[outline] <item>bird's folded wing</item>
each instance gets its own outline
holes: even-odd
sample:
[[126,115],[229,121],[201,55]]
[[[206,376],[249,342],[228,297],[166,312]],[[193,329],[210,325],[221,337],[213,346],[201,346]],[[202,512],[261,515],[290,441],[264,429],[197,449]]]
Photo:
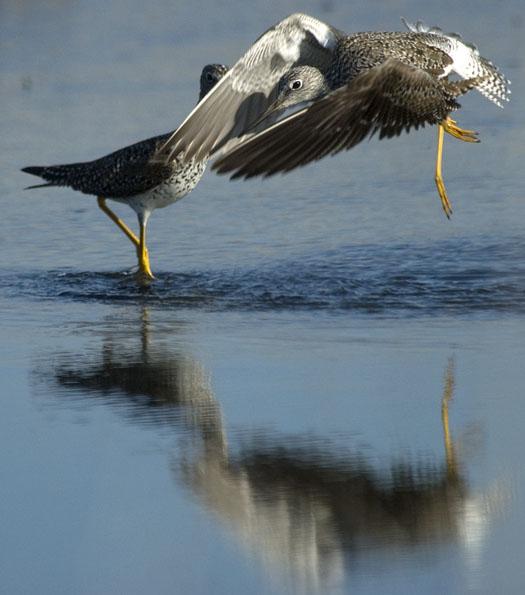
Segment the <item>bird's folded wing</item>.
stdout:
[[465,81],[460,85],[448,82],[422,70],[404,64],[394,59],[389,60],[360,74],[347,85],[336,90],[311,105],[280,121],[219,157],[212,166],[218,173],[235,172],[232,177],[249,177],[284,172],[345,149],[350,149],[365,138],[378,132],[380,138],[399,135],[402,131],[441,121],[450,111],[458,106],[454,98],[473,85]]
[[187,161],[193,158],[204,159],[221,145],[230,139],[243,134],[266,110],[274,98],[273,93],[280,78],[296,63],[307,63],[322,66],[328,63],[340,34],[336,29],[310,16],[297,13],[286,18],[264,33],[195,108],[168,140],[153,157],[154,161],[165,162],[176,156]]
[[108,198],[126,198],[147,192],[166,181],[175,173],[173,168],[170,164],[154,163],[135,163],[131,162],[122,165],[117,171],[108,172],[108,176],[102,179],[100,190],[95,193]]

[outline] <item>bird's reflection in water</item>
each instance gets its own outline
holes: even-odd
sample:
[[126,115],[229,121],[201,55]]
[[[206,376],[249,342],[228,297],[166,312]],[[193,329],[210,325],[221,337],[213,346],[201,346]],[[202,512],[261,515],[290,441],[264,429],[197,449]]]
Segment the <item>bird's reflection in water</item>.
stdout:
[[455,389],[455,365],[451,358],[446,367],[441,400],[444,445],[442,459],[433,465],[426,459],[390,463],[388,470],[375,470],[363,452],[343,452],[340,447],[308,436],[280,437],[270,432],[257,431],[249,438],[242,432],[244,447],[228,447],[220,405],[214,395],[202,366],[187,354],[153,345],[148,315],[144,312],[141,319],[138,341],[121,344],[110,334],[104,341],[102,352],[86,357],[67,357],[67,363],[58,363],[53,370],[54,377],[61,385],[119,407],[129,417],[140,422],[170,424],[189,439],[180,441],[170,463],[176,479],[186,487],[198,502],[230,529],[252,554],[263,559],[268,571],[280,581],[285,574],[300,588],[317,589],[343,580],[361,559],[388,556],[390,560],[405,560],[407,552],[446,543],[457,543],[463,546],[467,573],[478,573],[489,520],[502,497],[498,488],[479,494],[469,488],[449,426],[449,409]]
[[105,333],[102,348],[99,352],[89,352],[82,356],[69,354],[58,357],[53,369],[53,377],[61,386],[70,389],[79,395],[100,400],[140,424],[159,424],[185,428],[207,442],[212,442],[222,450],[221,440],[224,435],[220,407],[211,389],[206,373],[197,361],[180,349],[169,349],[165,342],[153,342],[149,310],[142,308],[138,329],[122,331],[122,324],[118,323],[114,333],[110,330]]
[[206,506],[231,527],[248,547],[264,558],[270,570],[286,569],[299,586],[306,589],[321,589],[327,585],[340,582],[366,556],[383,560],[385,554],[405,564],[408,551],[455,542],[463,546],[467,572],[474,575],[479,572],[483,545],[491,514],[501,503],[502,493],[496,488],[487,493],[474,493],[469,488],[456,452],[456,447],[449,428],[449,407],[453,397],[455,378],[455,366],[452,358],[446,368],[441,404],[444,443],[442,461],[433,465],[426,459],[391,463],[387,471],[375,471],[362,452],[341,454],[341,448],[314,444],[312,437],[287,439],[258,434],[240,453],[223,458],[208,451],[197,461],[181,466],[184,481]]

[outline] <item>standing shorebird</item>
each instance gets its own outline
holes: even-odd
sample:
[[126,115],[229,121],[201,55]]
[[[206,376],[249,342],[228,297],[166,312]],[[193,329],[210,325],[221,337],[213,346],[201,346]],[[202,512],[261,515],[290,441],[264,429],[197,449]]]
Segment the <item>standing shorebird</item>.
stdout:
[[[84,193],[97,196],[98,206],[124,233],[136,247],[139,265],[138,277],[144,280],[153,279],[146,242],[146,229],[149,217],[154,209],[165,207],[181,199],[193,189],[203,175],[206,165],[206,159],[183,159],[181,155],[173,155],[171,159],[165,163],[152,163],[151,158],[170,136],[171,132],[141,141],[93,161],[43,167],[37,166],[25,167],[22,171],[41,177],[49,183],[28,187],[33,188],[45,186],[67,186]],[[129,205],[137,214],[140,232],[139,237],[106,205],[106,198]],[[218,64],[204,66],[200,79],[200,100],[209,92],[228,70],[226,66]]]
[[[460,106],[456,98],[474,88],[498,105],[509,99],[509,83],[493,64],[481,56],[475,47],[462,41],[458,35],[443,33],[440,29],[406,23],[409,32],[369,32],[347,35],[328,25],[304,14],[294,14],[279,23],[262,35],[207,98],[198,105],[154,158],[160,162],[181,149],[189,149],[186,157],[207,155],[223,148],[222,156],[212,165],[219,173],[234,172],[234,177],[247,177],[285,172],[328,155],[350,148],[377,132],[380,138],[396,136],[402,132],[428,124],[438,124],[438,138],[435,179],[442,206],[448,218],[452,210],[441,175],[444,132],[466,142],[478,142],[477,132],[461,129],[449,115]],[[268,117],[288,106],[296,106],[298,111],[261,131],[261,125]],[[449,80],[450,73],[458,74],[460,80]]]

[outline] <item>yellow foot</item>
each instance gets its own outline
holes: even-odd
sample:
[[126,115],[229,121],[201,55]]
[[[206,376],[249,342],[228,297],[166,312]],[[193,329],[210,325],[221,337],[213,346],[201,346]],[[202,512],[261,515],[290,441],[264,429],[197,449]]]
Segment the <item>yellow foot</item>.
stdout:
[[149,272],[138,270],[135,274],[135,279],[138,284],[146,287],[150,285],[155,279],[155,277]]
[[137,273],[139,276],[150,280],[154,280],[156,278],[155,277],[152,272],[151,269],[147,268],[148,269],[142,269],[140,267]]
[[139,268],[136,275],[142,279],[151,280],[155,278],[150,267],[149,254],[147,247],[142,250],[138,246],[137,250],[137,254],[139,262]]
[[146,268],[139,266],[139,270],[135,274],[135,278],[138,284],[144,286],[149,286],[155,279],[149,266]]
[[139,264],[139,269],[138,274],[140,278],[148,283],[155,278],[152,273],[149,260],[149,254],[146,243],[146,233],[147,215],[141,214],[139,217],[140,232],[139,245],[137,249]]
[[458,139],[465,142],[476,143],[480,142],[480,139],[478,137],[478,132],[471,130],[462,129],[456,125],[456,121],[449,117],[442,121],[442,125],[445,132]]
[[452,214],[452,209],[442,177],[440,175],[436,175],[435,180],[442,207],[447,218],[450,219]]

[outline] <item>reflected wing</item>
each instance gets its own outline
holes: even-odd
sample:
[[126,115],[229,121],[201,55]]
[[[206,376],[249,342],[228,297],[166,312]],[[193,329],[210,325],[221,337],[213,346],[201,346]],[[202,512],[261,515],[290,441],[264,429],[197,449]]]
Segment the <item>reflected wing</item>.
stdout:
[[298,13],[286,18],[264,33],[196,107],[156,154],[153,160],[163,162],[184,151],[184,160],[193,158],[204,159],[226,141],[243,133],[265,112],[273,99],[272,92],[282,75],[296,63],[307,63],[321,67],[328,63],[340,33],[328,25],[314,18]]
[[474,86],[479,81],[475,79],[454,83],[434,76],[441,73],[430,73],[404,64],[394,59],[388,59],[383,63],[359,75],[350,83],[336,90],[310,106],[280,121],[267,129],[235,147],[216,161],[212,167],[220,173],[235,172],[232,178],[274,174],[287,171],[334,153],[351,148],[367,137],[377,132],[380,138],[396,136],[402,132],[428,124],[436,124],[460,105],[454,99]]

